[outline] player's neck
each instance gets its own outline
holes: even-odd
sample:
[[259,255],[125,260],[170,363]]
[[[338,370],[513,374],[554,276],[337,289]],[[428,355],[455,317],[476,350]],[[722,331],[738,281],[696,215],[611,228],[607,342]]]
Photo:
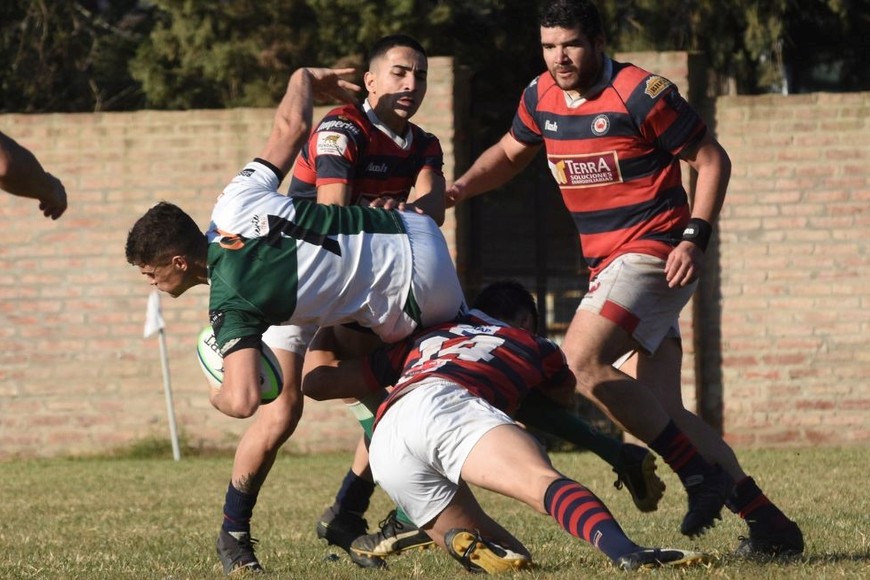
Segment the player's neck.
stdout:
[[364,104],[364,110],[374,126],[384,133],[400,147],[405,148],[410,145],[409,123],[408,119],[397,116],[388,110],[384,111],[379,111],[366,100]]

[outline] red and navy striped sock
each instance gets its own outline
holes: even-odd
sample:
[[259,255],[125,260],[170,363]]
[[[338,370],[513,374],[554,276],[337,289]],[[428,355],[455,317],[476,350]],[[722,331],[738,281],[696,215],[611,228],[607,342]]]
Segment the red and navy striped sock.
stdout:
[[257,500],[257,494],[247,494],[238,490],[230,483],[227,490],[224,507],[224,518],[222,528],[228,532],[245,532],[250,533],[250,521],[252,517],[253,510]]
[[751,477],[746,477],[737,483],[733,493],[726,503],[727,507],[747,522],[750,526],[759,525],[769,528],[778,529],[787,525],[790,521],[780,509],[770,501]]
[[650,443],[650,448],[662,457],[685,485],[692,476],[703,475],[711,469],[710,465],[700,454],[695,446],[682,431],[677,428],[672,419],[662,432]]
[[621,556],[642,549],[629,539],[603,503],[589,490],[575,481],[565,478],[561,478],[552,482],[546,492],[544,499],[544,507],[563,529],[574,536],[588,542],[615,561]]

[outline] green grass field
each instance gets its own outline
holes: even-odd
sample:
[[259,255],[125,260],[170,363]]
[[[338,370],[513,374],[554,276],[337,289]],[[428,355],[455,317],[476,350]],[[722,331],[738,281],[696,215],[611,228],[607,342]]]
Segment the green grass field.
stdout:
[[[221,578],[213,548],[231,464],[230,457],[185,457],[176,464],[167,452],[166,458],[132,459],[126,458],[1,462],[0,471],[0,578],[139,579]],[[590,487],[608,504],[630,536],[640,544],[699,548],[719,557],[716,566],[684,571],[661,570],[651,572],[655,577],[753,579],[788,578],[870,578],[870,493],[866,484],[870,471],[870,448],[740,451],[745,470],[755,475],[769,496],[803,527],[808,548],[803,559],[786,563],[745,562],[729,555],[746,527],[728,511],[717,527],[700,540],[686,540],[677,532],[686,501],[676,478],[660,465],[668,490],[658,512],[644,515],[635,510],[626,490],[616,491],[608,466],[590,453],[556,453],[553,458],[559,469]],[[405,554],[389,560],[388,571],[359,570],[345,555],[315,538],[314,522],[331,500],[350,462],[349,453],[303,457],[284,455],[279,460],[260,497],[253,524],[261,562],[275,578],[460,578],[468,575],[444,553],[433,549]],[[531,549],[537,566],[516,576],[530,579],[581,578],[612,578],[627,574],[610,567],[603,555],[562,531],[551,519],[534,513],[530,508],[483,491],[479,498],[487,509]],[[372,529],[392,506],[384,493],[378,490],[368,517]]]

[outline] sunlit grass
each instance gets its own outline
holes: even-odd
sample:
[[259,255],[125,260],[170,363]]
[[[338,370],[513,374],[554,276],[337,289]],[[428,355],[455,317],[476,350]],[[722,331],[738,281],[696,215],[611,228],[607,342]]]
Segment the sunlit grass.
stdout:
[[[0,578],[114,579],[119,578],[221,578],[213,548],[231,465],[230,456],[185,456],[177,464],[165,450],[159,448],[108,458],[0,462]],[[700,540],[688,540],[677,532],[686,504],[677,479],[661,465],[660,469],[669,488],[658,512],[643,515],[635,510],[626,491],[613,489],[610,468],[590,453],[556,453],[553,459],[559,469],[590,487],[607,503],[630,536],[642,545],[692,547],[717,555],[720,561],[709,569],[653,571],[657,578],[869,578],[870,570],[870,494],[866,485],[870,453],[866,448],[745,451],[738,453],[744,466],[779,505],[803,527],[808,547],[804,559],[783,563],[746,562],[730,555],[746,526],[728,511],[719,525]],[[366,571],[355,567],[344,555],[314,537],[314,521],[333,497],[350,463],[350,455],[281,456],[261,494],[254,520],[254,536],[260,539],[258,554],[274,578],[452,578],[466,575],[447,555],[434,549],[393,557],[388,571]],[[537,563],[535,569],[518,574],[524,578],[611,578],[618,574],[601,554],[563,532],[551,519],[535,514],[530,508],[488,493],[480,493],[482,504],[531,549]],[[387,496],[378,490],[368,516],[371,529],[392,508]]]

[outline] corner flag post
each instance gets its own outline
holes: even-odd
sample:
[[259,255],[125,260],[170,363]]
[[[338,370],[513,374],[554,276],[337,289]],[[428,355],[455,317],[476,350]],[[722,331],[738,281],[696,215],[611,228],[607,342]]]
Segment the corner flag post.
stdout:
[[147,338],[158,332],[161,358],[163,381],[174,461],[180,461],[180,451],[175,418],[170,380],[165,332],[165,324],[161,312],[159,291],[153,290],[149,296],[143,337]]

